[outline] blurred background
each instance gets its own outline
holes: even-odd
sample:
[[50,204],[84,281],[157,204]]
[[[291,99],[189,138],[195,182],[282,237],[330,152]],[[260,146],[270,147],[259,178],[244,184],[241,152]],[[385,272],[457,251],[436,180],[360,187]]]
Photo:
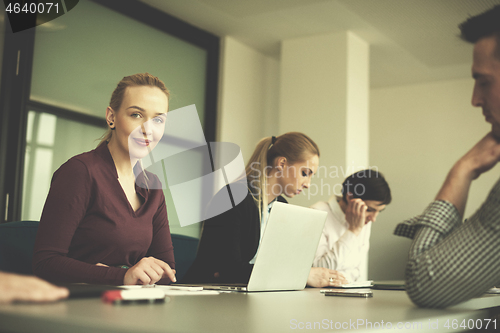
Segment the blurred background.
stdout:
[[[308,206],[339,193],[339,184],[350,174],[362,168],[375,168],[382,172],[391,186],[393,201],[378,218],[372,229],[368,275],[370,279],[402,279],[410,241],[391,235],[396,224],[422,212],[433,199],[452,164],[490,130],[480,111],[470,105],[473,83],[471,76],[472,45],[460,41],[458,23],[499,3],[499,0],[187,0],[101,1],[80,0],[78,5],[59,18],[24,32],[13,34],[10,30],[3,5],[0,20],[1,100],[0,173],[2,221],[39,220],[53,172],[71,156],[93,149],[106,129],[104,115],[112,90],[123,76],[147,71],[161,78],[171,90],[170,110],[195,103],[208,141],[224,141],[239,144],[246,162],[260,138],[292,131],[304,132],[317,142],[321,150],[320,168],[310,189],[290,201],[294,204]],[[500,168],[496,167],[473,183],[465,215],[470,216],[479,206],[498,177]],[[200,224],[181,228],[167,188],[166,195],[172,232],[199,238]]]

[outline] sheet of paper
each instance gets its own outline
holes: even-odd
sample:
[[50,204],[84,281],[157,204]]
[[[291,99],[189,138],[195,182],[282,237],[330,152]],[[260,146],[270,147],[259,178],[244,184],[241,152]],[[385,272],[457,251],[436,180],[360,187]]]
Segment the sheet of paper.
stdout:
[[154,285],[124,285],[118,287],[128,290],[135,290],[140,289],[155,288],[156,290],[160,290],[164,292],[166,296],[184,296],[188,295],[191,296],[214,295],[218,295],[220,291],[210,290],[203,290],[203,287],[193,286],[187,286],[165,285],[158,285],[152,284]]
[[354,288],[370,288],[372,285],[373,280],[370,280],[366,281],[357,281],[352,283],[340,285],[332,286],[335,288],[343,288],[347,289]]
[[494,287],[490,289],[485,292],[487,294],[500,294],[500,288]]
[[190,291],[203,291],[203,287],[201,286],[185,286],[167,285],[156,285],[156,288],[160,288],[164,290],[169,290]]
[[219,293],[218,291],[210,290],[193,291],[179,290],[163,290],[166,296],[194,296],[213,295],[218,295]]

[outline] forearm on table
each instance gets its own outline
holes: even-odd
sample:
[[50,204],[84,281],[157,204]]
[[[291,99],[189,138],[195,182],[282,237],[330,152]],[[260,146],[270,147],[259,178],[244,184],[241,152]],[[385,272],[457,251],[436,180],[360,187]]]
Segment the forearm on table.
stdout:
[[127,269],[112,267],[108,267],[98,266],[80,261],[60,255],[48,255],[44,256],[35,254],[33,268],[34,274],[51,282],[60,283],[85,283],[98,284],[119,285],[123,284],[123,280]]
[[[500,275],[500,267],[497,263],[498,235],[483,227],[477,220],[472,223],[466,223],[436,245],[410,258],[406,270],[406,281],[408,294],[414,303],[423,307],[445,307],[459,303],[470,298],[478,296],[498,282]],[[417,239],[426,239],[432,231],[428,228],[421,228],[417,234]]]
[[444,220],[438,222],[441,224],[438,226],[430,226],[422,224],[417,232],[416,236],[414,238],[410,248],[409,255],[410,259],[418,257],[420,255],[437,244],[450,234],[450,233],[461,225],[461,221],[457,210],[457,214],[445,215]]
[[[399,224],[396,228],[395,234],[413,239],[409,254],[410,259],[433,246],[448,235],[455,229],[461,225],[461,217],[454,205],[446,201],[434,201],[428,206],[422,214]],[[427,230],[425,234],[419,233],[421,229]]]
[[396,234],[414,238],[406,271],[406,286],[408,294],[415,304],[425,307],[447,307],[480,295],[499,281],[500,273],[498,258],[500,227],[500,181],[496,184],[484,204],[466,223],[460,224],[464,211],[471,182],[496,164],[500,156],[500,143],[490,133],[481,140],[453,166],[436,198],[423,215],[401,223],[395,230]]

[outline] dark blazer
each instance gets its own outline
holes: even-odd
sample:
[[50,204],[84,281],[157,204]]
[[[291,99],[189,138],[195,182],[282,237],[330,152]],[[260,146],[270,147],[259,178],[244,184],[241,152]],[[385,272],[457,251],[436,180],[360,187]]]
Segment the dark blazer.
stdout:
[[[248,263],[256,255],[260,239],[260,222],[259,211],[253,196],[249,191],[247,196],[235,207],[219,215],[204,221],[196,259],[184,277],[181,283],[247,283],[254,265]],[[280,196],[276,199],[281,202],[288,202]]]

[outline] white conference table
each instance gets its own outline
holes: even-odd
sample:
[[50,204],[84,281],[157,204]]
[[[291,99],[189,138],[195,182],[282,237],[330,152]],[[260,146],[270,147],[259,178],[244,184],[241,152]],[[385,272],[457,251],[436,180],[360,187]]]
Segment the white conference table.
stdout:
[[[374,298],[326,297],[315,288],[309,288],[302,291],[254,293],[226,293],[218,295],[194,296],[170,296],[167,302],[159,304],[139,304],[119,305],[105,304],[99,298],[71,299],[54,303],[40,304],[20,303],[0,306],[0,332],[38,332],[42,333],[73,332],[208,332],[287,332],[308,331],[335,332],[343,330],[359,332],[378,331],[382,328],[408,332],[450,332],[464,330],[460,328],[453,330],[453,322],[458,326],[463,322],[476,325],[479,321],[484,325],[493,308],[500,306],[500,296],[490,295],[468,301],[456,306],[443,310],[417,308],[409,299],[404,291],[374,290]],[[449,328],[445,327],[447,320]]]

